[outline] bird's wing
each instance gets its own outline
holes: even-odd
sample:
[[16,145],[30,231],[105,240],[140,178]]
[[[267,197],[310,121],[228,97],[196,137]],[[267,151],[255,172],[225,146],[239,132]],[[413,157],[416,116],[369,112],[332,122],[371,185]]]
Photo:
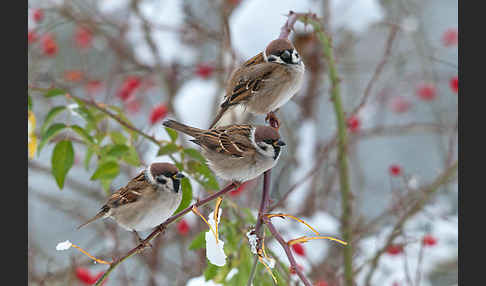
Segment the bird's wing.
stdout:
[[280,65],[273,63],[263,62],[239,68],[233,75],[227,88],[224,100],[220,107],[226,107],[246,101],[251,97],[258,94],[261,89],[266,85],[265,81],[267,81],[275,70]]
[[141,196],[143,192],[147,190],[147,188],[152,188],[151,184],[145,179],[144,172],[141,172],[138,176],[133,179],[125,186],[121,188],[112,194],[105,205],[111,208],[112,207],[117,207],[123,205],[129,204],[137,201]]
[[251,126],[247,125],[232,125],[232,126],[216,128],[203,133],[197,138],[198,144],[207,149],[234,157],[242,157],[246,155],[254,153],[255,151],[250,138],[251,134]]

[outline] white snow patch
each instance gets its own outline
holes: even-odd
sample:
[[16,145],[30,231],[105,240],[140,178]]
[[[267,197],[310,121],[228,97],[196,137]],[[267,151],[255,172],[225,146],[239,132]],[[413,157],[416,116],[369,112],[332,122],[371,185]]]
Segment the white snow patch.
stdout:
[[[223,248],[225,242],[218,238],[218,241],[216,241],[216,238],[211,230],[209,230],[205,233],[206,247],[206,255],[209,261],[213,264],[217,266],[224,266],[226,263],[226,255]],[[219,224],[221,212],[222,212],[222,208],[219,208],[219,210],[217,218],[217,222],[214,221],[214,211],[209,214],[209,218],[208,222],[215,231],[216,225]]]
[[212,280],[206,281],[204,276],[198,276],[200,277],[195,277],[188,280],[186,286],[222,286],[222,284],[218,284],[213,282]]
[[56,247],[56,249],[57,251],[61,251],[69,249],[72,245],[72,243],[68,240],[66,240],[66,241],[58,243]]

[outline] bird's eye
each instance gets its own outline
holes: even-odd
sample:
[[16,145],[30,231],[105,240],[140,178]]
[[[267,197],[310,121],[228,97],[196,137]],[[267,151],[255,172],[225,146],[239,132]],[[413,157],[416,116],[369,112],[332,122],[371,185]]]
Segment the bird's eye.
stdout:
[[291,58],[291,54],[287,51],[284,51],[281,55],[282,60],[285,62],[289,62]]
[[157,181],[158,183],[165,184],[167,183],[167,180],[163,178],[159,177],[158,176]]

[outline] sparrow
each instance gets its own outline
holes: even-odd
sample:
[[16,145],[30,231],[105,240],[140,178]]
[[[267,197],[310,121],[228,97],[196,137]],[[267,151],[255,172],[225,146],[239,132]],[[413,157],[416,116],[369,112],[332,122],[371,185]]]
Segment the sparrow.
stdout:
[[180,190],[180,179],[184,177],[175,165],[168,163],[159,163],[155,162],[150,165],[134,178],[129,181],[126,186],[122,187],[113,193],[95,216],[79,226],[78,229],[100,218],[110,218],[116,221],[120,226],[129,231],[133,231],[140,240],[137,231],[143,231],[155,227],[170,217],[180,204],[182,197],[182,193]]
[[210,126],[210,128],[215,127],[218,122],[225,113],[231,108],[238,105],[242,105],[250,112],[256,114],[267,114],[266,120],[273,120],[277,123],[276,128],[279,128],[279,122],[274,113],[300,90],[303,82],[305,67],[303,62],[299,54],[291,42],[287,39],[277,39],[270,42],[265,50],[247,61],[232,73],[227,84],[224,98],[217,115]]
[[275,166],[279,158],[281,151],[281,147],[287,145],[280,138],[278,131],[270,126],[232,125],[213,128],[208,130],[200,129],[188,126],[173,120],[166,120],[163,125],[193,137],[192,142],[201,146],[201,153],[205,157],[209,167],[216,175],[225,180],[241,183],[255,178],[269,169]]

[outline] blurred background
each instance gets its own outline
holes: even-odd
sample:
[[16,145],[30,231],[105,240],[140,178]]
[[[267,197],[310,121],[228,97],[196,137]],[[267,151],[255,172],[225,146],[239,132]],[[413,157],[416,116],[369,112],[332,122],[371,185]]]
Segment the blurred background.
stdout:
[[[225,82],[233,69],[263,50],[270,41],[278,37],[290,11],[315,13],[326,33],[331,36],[340,81],[349,141],[347,149],[352,212],[354,285],[422,285],[439,286],[458,285],[457,171],[447,172],[457,164],[458,104],[458,2],[454,0],[273,0],[269,1],[247,0],[100,0],[96,1],[28,0],[28,29],[29,141],[37,140],[28,162],[29,285],[91,285],[108,267],[97,264],[76,250],[56,251],[57,242],[69,240],[105,260],[120,256],[136,245],[135,237],[109,220],[98,221],[78,231],[75,227],[97,212],[110,193],[123,186],[146,166],[155,161],[169,161],[173,159],[143,135],[136,137],[115,120],[104,118],[98,126],[113,142],[130,140],[130,151],[120,162],[117,174],[108,180],[90,180],[97,167],[97,160],[78,133],[67,130],[45,134],[52,123],[83,125],[85,121],[74,102],[63,96],[42,96],[51,88],[59,88],[78,98],[117,107],[116,112],[140,132],[159,140],[171,140],[161,124],[164,118],[172,118],[200,128],[208,127],[223,96]],[[271,200],[276,206],[273,211],[291,214],[306,221],[324,235],[342,238],[342,198],[340,193],[336,115],[331,101],[328,66],[322,55],[322,47],[311,26],[298,22],[289,37],[303,57],[306,70],[304,87],[276,113],[282,123],[280,133],[288,144],[272,174]],[[121,264],[109,277],[105,285],[245,285],[253,259],[248,252],[248,264],[242,260],[223,271],[210,266],[203,249],[188,249],[194,239],[208,227],[191,212],[152,242],[153,247]],[[230,257],[240,257],[248,245],[245,234],[258,209],[263,179],[258,178],[225,196],[221,236],[239,247],[225,250]],[[314,285],[343,285],[343,246],[329,240],[315,240],[292,247],[297,262]],[[71,140],[74,150],[73,163],[61,189],[52,172],[53,148],[60,140]],[[285,285],[300,285],[299,279],[288,270],[289,263],[280,245],[268,235],[267,246],[279,263],[276,269]],[[308,229],[296,222],[281,219],[273,221],[286,240],[309,234]],[[203,198],[216,189],[191,176],[192,199]],[[253,285],[273,285],[272,276],[259,264]],[[264,116],[235,115],[227,119],[262,124]],[[197,147],[180,135],[176,143],[185,148]],[[209,205],[200,211],[207,216],[215,205]],[[63,112],[51,111],[58,106],[64,106]]]

